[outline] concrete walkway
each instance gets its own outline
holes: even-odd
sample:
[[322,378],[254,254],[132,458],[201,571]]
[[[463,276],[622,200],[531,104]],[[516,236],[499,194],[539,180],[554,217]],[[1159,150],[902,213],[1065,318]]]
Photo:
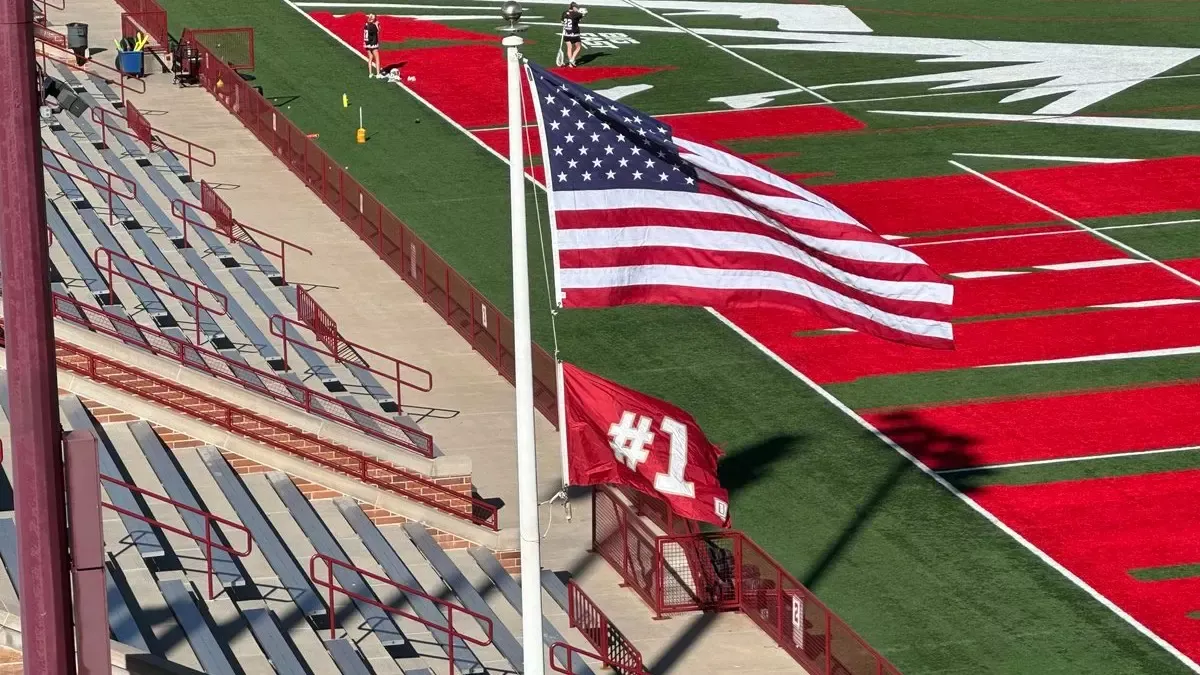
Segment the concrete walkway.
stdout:
[[[427,419],[421,423],[446,454],[471,457],[476,488],[483,498],[499,498],[506,505],[500,513],[502,527],[516,526],[516,474],[513,388],[386,265],[234,117],[202,89],[173,87],[170,76],[155,73],[146,78],[147,94],[131,96],[153,126],[215,150],[218,160],[216,168],[197,167],[197,177],[217,186],[238,220],[313,250],[314,256],[288,256],[288,281],[314,287],[313,296],[333,315],[345,337],[431,370],[434,375],[434,390],[427,394],[404,392],[404,403],[459,411],[452,419]],[[587,552],[591,536],[590,497],[573,500],[573,522],[566,522],[562,505],[541,507],[544,568],[572,572],[585,590],[642,652],[648,665],[666,658],[658,672],[704,675],[722,673],[799,673],[804,671],[742,615],[681,616],[657,622],[634,592],[619,587],[620,579],[604,560]],[[119,8],[110,0],[70,0],[68,13],[51,12],[50,21],[60,27],[69,20],[89,23],[91,44],[110,45],[119,34]],[[546,498],[561,485],[558,435],[539,414],[536,427],[540,492]]]

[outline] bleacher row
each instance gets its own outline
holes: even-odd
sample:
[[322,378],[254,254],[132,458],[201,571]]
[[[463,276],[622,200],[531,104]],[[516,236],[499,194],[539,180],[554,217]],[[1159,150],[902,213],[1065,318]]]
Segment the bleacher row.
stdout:
[[[491,552],[481,548],[444,550],[420,523],[376,525],[352,498],[310,501],[287,475],[276,471],[239,475],[216,447],[169,449],[147,421],[99,425],[78,397],[68,396],[59,401],[63,431],[88,430],[98,438],[103,494],[109,624],[114,640],[207,673],[396,673],[417,674],[521,672],[520,587]],[[116,115],[74,118],[64,111],[43,122],[47,218],[51,234],[52,287],[59,315],[138,344],[152,331],[186,344],[201,344],[248,368],[228,370],[254,388],[260,371],[277,374],[298,391],[319,387],[333,394],[350,420],[365,427],[392,419],[419,453],[423,431],[397,407],[397,396],[361,366],[327,358],[292,326],[288,353],[304,364],[284,363],[283,344],[271,331],[272,315],[295,315],[297,292],[257,247],[223,239],[213,230],[182,225],[179,200],[200,201],[200,186],[170,151],[147,151],[132,134],[119,133]],[[8,452],[0,478],[0,603],[14,612],[19,591],[12,504],[12,452]],[[555,574],[544,571],[540,582],[546,595],[543,642],[585,644],[567,622],[567,587]],[[51,63],[50,68],[95,108],[113,111],[120,98],[105,81]],[[0,440],[8,440],[8,389],[0,371]],[[212,225],[209,215],[189,207],[184,216]],[[213,302],[198,286],[220,293],[227,301]],[[575,662],[575,674],[592,672],[583,662]],[[116,317],[101,328],[96,316]],[[445,627],[463,635],[451,640]],[[203,361],[197,351],[184,358]]]
[[[491,552],[479,548],[444,550],[421,524],[376,525],[353,499],[309,501],[288,476],[277,471],[239,475],[215,447],[170,450],[146,421],[98,425],[79,398],[70,395],[59,402],[63,431],[88,430],[98,438],[104,502],[112,506],[104,512],[109,623],[114,640],[208,673],[355,674],[375,672],[432,675],[450,672],[448,626],[465,637],[453,641],[455,673],[520,672],[520,587]],[[13,610],[19,593],[15,529],[11,513],[11,453],[5,453],[0,482],[0,540],[0,558],[7,573],[0,576],[0,603]],[[549,608],[542,633],[547,646],[571,636],[577,645],[582,643],[566,623],[567,588],[559,577],[547,571],[541,580]],[[8,441],[8,394],[6,377],[0,372],[0,437]],[[211,560],[215,597],[208,597],[206,527],[211,527],[216,545]],[[580,662],[575,673],[592,672]],[[178,504],[152,497],[161,494]]]
[[[260,390],[263,384],[255,371],[275,376],[300,389],[309,388],[331,395],[344,409],[336,412],[342,419],[398,446],[429,456],[440,454],[430,437],[397,406],[399,393],[382,384],[362,355],[333,359],[296,320],[297,288],[286,283],[279,269],[249,237],[224,239],[209,214],[193,206],[200,201],[201,187],[168,149],[147,150],[129,130],[113,103],[121,98],[101,79],[50,61],[50,73],[66,82],[101,114],[79,117],[58,113],[43,128],[48,223],[52,234],[53,290],[119,317],[110,328],[117,333],[131,332],[119,319],[134,321],[159,334],[208,347],[236,365],[230,372]],[[80,313],[59,300],[57,311]],[[271,319],[278,315],[292,320],[283,321]]]

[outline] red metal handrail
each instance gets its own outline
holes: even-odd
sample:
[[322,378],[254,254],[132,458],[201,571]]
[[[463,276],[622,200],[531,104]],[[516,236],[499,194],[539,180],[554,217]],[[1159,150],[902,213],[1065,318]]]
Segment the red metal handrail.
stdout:
[[[81,181],[104,193],[108,208],[109,226],[113,227],[114,221],[113,196],[123,199],[137,200],[137,184],[119,175],[66,153],[55,150],[44,144],[43,151],[49,152],[57,156],[69,159],[77,165],[86,167],[98,172],[105,177],[105,183],[101,184],[88,177],[71,172],[65,166],[57,166],[47,163],[43,163],[44,169],[65,175],[77,181]],[[129,193],[119,192],[113,183],[114,179],[121,181],[124,185],[130,188]]]
[[570,626],[579,630],[602,656],[604,662],[622,675],[638,675],[644,671],[642,655],[615,625],[579,586],[574,580],[570,580],[567,585],[568,597],[568,617]]
[[[120,88],[122,105],[127,102],[126,90],[139,94],[143,94],[147,91],[145,81],[131,77],[116,69],[89,58],[86,62],[89,65],[94,65],[105,71],[111,71],[116,76],[107,76],[93,72],[84,67],[49,54],[45,50],[45,46],[60,49],[56,45],[40,40],[35,40],[39,48],[37,55],[41,57],[43,70],[46,71],[46,61],[49,60],[65,65],[70,69],[99,77],[110,84],[116,84]],[[67,50],[59,50],[71,55],[74,59],[74,54]],[[128,82],[136,82],[138,87],[130,86]]]
[[[205,518],[205,532],[203,536],[196,535],[187,530],[178,528],[154,519],[139,512],[134,512],[107,502],[102,503],[104,507],[131,518],[201,543],[205,545],[206,570],[208,585],[208,596],[210,600],[215,598],[213,579],[213,550],[222,551],[232,556],[245,557],[251,553],[253,541],[250,531],[242,525],[168,497],[106,475],[100,474],[100,480],[119,486],[136,493],[170,505]],[[245,549],[236,549],[225,545],[214,539],[213,523],[229,527],[245,534]]]
[[155,44],[147,44],[142,50],[148,53],[164,53],[168,51],[169,44],[167,28],[168,22],[166,12],[161,10],[150,10],[152,11],[126,12],[121,13],[121,20],[122,34],[126,36],[134,35],[140,29],[154,39]]
[[[53,292],[56,316],[158,355],[168,357],[179,363],[273,399],[302,409],[307,413],[350,427],[360,432],[427,457],[432,457],[432,436],[390,419],[286,380],[276,375],[171,336],[123,317],[80,302],[69,296]],[[125,331],[105,327],[101,321],[124,327]],[[356,418],[368,420],[377,425],[379,430],[361,423]],[[241,377],[238,373],[253,377],[260,385]],[[132,342],[129,335],[139,335],[143,340]],[[410,433],[423,442],[423,447],[410,438]],[[69,307],[74,311],[65,311],[63,306]],[[383,430],[392,430],[391,436]]]
[[[194,164],[210,167],[216,166],[216,153],[210,149],[168,132],[152,127],[130,102],[126,102],[125,107],[131,111],[128,115],[123,116],[105,108],[93,107],[91,115],[93,121],[100,125],[102,130],[102,143],[107,144],[107,130],[134,138],[146,146],[148,152],[166,150],[176,155],[187,158],[189,174],[193,173]],[[186,150],[181,150],[164,142],[163,137],[186,145]],[[125,129],[110,121],[114,118],[125,122]]]
[[[198,205],[175,198],[171,203],[172,216],[181,219],[185,247],[191,245],[186,231],[189,226],[205,230],[222,235],[232,243],[247,245],[279,260],[281,282],[286,283],[286,255],[289,248],[312,256],[311,250],[226,216],[215,214]],[[212,217],[218,226],[214,228],[186,215],[188,209],[205,213]],[[257,241],[254,235],[278,245],[278,251],[265,248]]]
[[[447,633],[447,653],[449,661],[449,672],[453,675],[455,668],[454,652],[456,638],[478,646],[487,646],[493,643],[493,624],[490,618],[463,607],[428,594],[421,590],[397,583],[388,578],[369,572],[349,563],[318,552],[311,557],[309,563],[309,575],[314,584],[328,590],[328,610],[330,639],[336,638],[336,613],[334,609],[334,594],[339,592],[359,602],[366,603],[385,611],[419,623],[429,628]],[[334,584],[334,566],[354,572],[375,582],[388,585],[409,596],[419,597],[432,602],[445,612],[447,622],[444,626],[415,614],[398,609]],[[455,612],[466,614],[485,625],[486,640],[480,640],[454,629]],[[316,563],[319,559],[326,564],[326,579],[319,579],[316,570]]]
[[[64,51],[68,51],[68,43],[67,36],[52,29],[42,24],[34,23],[34,34],[36,39]],[[43,7],[49,5],[43,0],[33,0],[33,4],[37,5],[41,3]],[[64,9],[58,7],[50,6],[55,9]]]
[[[129,283],[140,285],[172,298],[192,308],[195,321],[195,344],[202,344],[201,331],[201,310],[220,315],[227,315],[228,305],[228,298],[222,293],[152,265],[134,259],[120,252],[99,246],[94,252],[93,261],[99,271],[107,272],[107,280],[109,288],[113,288],[113,277],[117,276]],[[129,275],[114,267],[113,262],[115,258],[137,268],[153,272],[165,280],[169,278],[186,286],[193,292],[191,298],[175,293],[168,287],[160,287],[150,283],[140,276]],[[210,307],[201,301],[202,291],[219,300],[219,307]]]
[[[549,662],[552,671],[566,675],[575,675],[575,656],[579,655],[581,664],[584,659],[590,659],[601,663],[606,667],[614,670],[622,675],[651,675],[642,667],[635,670],[609,660],[602,656],[575,647],[563,642],[556,642],[549,648]],[[560,651],[566,654],[565,662],[561,666],[557,656]]]
[[45,17],[48,9],[54,9],[60,11],[65,11],[66,7],[65,0],[63,0],[61,4],[52,4],[47,0],[33,0],[33,4],[41,9],[42,16]]
[[[498,531],[498,507],[480,499],[461,493],[407,470],[301,431],[275,420],[181,386],[173,382],[58,341],[57,350],[88,360],[86,368],[60,359],[60,366],[249,438],[287,454],[298,456],[359,481],[396,494],[436,510]],[[261,388],[237,377],[236,373],[256,374],[260,378],[267,374],[240,363],[223,361],[231,370],[228,374],[212,369],[207,360],[222,361],[219,355],[133,323],[125,319],[82,304],[69,297],[54,293],[56,315],[72,322],[111,336],[133,346],[145,348],[156,354],[169,354],[180,363],[236,383],[252,391],[263,392]],[[109,329],[59,309],[60,302],[66,302],[85,317],[99,315],[115,323],[133,328],[129,335]],[[131,385],[129,378],[139,378],[152,383],[161,391],[186,393],[186,397],[174,397]],[[149,336],[173,346],[167,352],[149,341]],[[281,442],[279,437],[298,436],[304,443],[292,444]],[[205,405],[199,410],[184,404],[184,398]],[[288,387],[300,393],[310,390],[285,382]],[[145,342],[134,342],[130,335],[140,335]],[[114,377],[114,373],[125,373],[128,377]],[[97,371],[97,364],[103,366],[105,373]],[[405,487],[402,483],[412,483],[414,487]],[[336,404],[341,402],[324,397]]]
[[[343,348],[358,352],[362,352],[388,361],[395,370],[391,372],[374,368],[364,360],[354,360],[349,362],[356,366],[394,382],[397,386],[396,397],[398,406],[401,401],[400,387],[406,386],[421,392],[428,392],[432,390],[432,373],[425,369],[395,358],[359,344],[349,341],[338,335],[338,344]],[[270,319],[270,331],[273,336],[279,338],[283,344],[283,356],[286,364],[289,343],[293,343],[333,359],[340,363],[348,361],[341,354],[342,349],[335,351],[324,349],[313,344],[300,341],[288,335],[287,328],[302,329],[314,332],[311,327],[275,313]],[[426,381],[421,384],[404,379],[402,369],[414,371],[423,376]]]
[[300,322],[306,325],[325,346],[334,353],[340,354],[339,342],[341,338],[336,322],[332,317],[303,286],[296,286],[296,315]]

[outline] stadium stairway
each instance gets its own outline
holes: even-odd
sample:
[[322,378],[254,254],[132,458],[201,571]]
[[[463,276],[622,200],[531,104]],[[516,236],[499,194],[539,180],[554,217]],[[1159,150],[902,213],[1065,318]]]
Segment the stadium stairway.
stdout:
[[[513,673],[520,662],[520,616],[509,603],[519,602],[519,587],[491,552],[478,548],[445,551],[420,523],[392,524],[387,517],[371,519],[357,501],[327,491],[306,495],[284,472],[266,471],[238,474],[220,449],[195,443],[168,443],[144,420],[99,424],[77,396],[59,399],[63,431],[84,430],[98,438],[101,475],[122,481],[102,480],[104,502],[155,521],[153,525],[106,509],[103,513],[110,626],[114,640],[207,673],[356,674],[366,663],[375,674],[444,675],[450,673],[447,633],[429,626],[445,626],[452,611],[455,630],[470,637],[454,640],[455,673]],[[0,604],[15,608],[19,590],[12,513],[0,510]],[[206,514],[226,520],[214,525],[218,545],[244,551],[247,537],[254,542],[244,558],[218,549],[213,553],[214,599],[208,599],[204,543]],[[335,582],[366,601],[335,594],[333,606],[337,634],[330,639],[326,588],[320,587],[326,559],[350,563],[333,569]],[[565,639],[584,648],[587,643],[557,614],[546,620],[545,644]],[[7,371],[0,371],[0,440],[8,437]],[[551,575],[544,582],[545,603],[553,603],[562,581]],[[129,490],[125,484],[174,500],[175,505]],[[11,457],[4,457],[3,482],[11,481]],[[378,603],[399,609],[403,615],[386,612]],[[575,675],[589,675],[593,671],[581,664]],[[310,564],[314,553],[327,557]]]

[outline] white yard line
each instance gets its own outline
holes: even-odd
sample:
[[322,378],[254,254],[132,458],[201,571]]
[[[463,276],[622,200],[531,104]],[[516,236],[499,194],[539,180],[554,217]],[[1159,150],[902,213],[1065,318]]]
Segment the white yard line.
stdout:
[[1033,466],[1040,466],[1072,463],[1119,458],[1173,453],[1200,450],[1200,446],[1185,446],[1187,447],[1170,448],[1140,451],[1134,451],[1085,456],[1016,462],[991,465],[967,467],[955,469],[941,470],[936,473],[943,476],[948,475],[979,472]]
[[1138,161],[1137,159],[1115,158],[1079,157],[1069,156],[1033,155],[1007,154],[964,153],[952,153],[956,156],[967,157],[1042,161],[1059,162],[1106,164],[1124,163]]
[[952,273],[947,274],[946,276],[962,279],[976,279],[1002,277],[1029,274],[1030,272],[1022,270],[983,270],[981,271],[971,271]]
[[1093,309],[1116,309],[1139,308],[1149,308],[1193,304],[1200,301],[1194,298],[1165,298],[1163,299],[1148,300],[1095,305],[1088,308]]
[[852,419],[886,445],[913,464],[921,471],[1045,563],[1069,580],[1134,628],[1196,673],[1200,673],[1200,665],[1151,630],[1029,541],[906,450],[826,390],[716,311],[708,309],[716,318],[753,345],[771,359],[802,381],[840,411]]
[[[1031,543],[1018,533],[934,472],[925,464],[906,451],[830,393],[714,310],[708,309],[715,317],[786,370],[806,384],[842,412],[850,417],[940,485],[961,500],[987,520],[1096,600],[1153,642],[1179,660],[1196,673],[1200,673],[1200,666],[1169,643],[1164,640],[1081,579]],[[420,102],[506,164],[508,159],[474,137],[468,130],[401,83],[402,88]],[[345,44],[340,38],[303,11],[291,0],[283,1],[336,41]],[[345,45],[365,61],[366,56]],[[536,186],[544,190],[544,186],[527,176]]]
[[1034,269],[1050,271],[1065,271],[1114,267],[1133,265],[1139,264],[1143,264],[1148,261],[1130,258],[1116,258],[1114,259],[1105,259],[1033,266]]
[[[1074,229],[1065,229],[1056,231],[1025,233],[1006,235],[993,235],[926,242],[918,241],[899,245],[903,248],[924,247],[951,244],[1047,236],[1069,234],[1084,234],[1089,232],[1084,230]],[[1094,227],[1093,230],[1098,232],[1129,229],[1134,229],[1182,224],[1200,223],[1200,218],[1133,224]],[[903,240],[907,237],[899,237]]]
[[832,100],[793,80],[762,65],[757,62],[718,43],[647,8],[634,0],[624,0],[625,3],[701,41],[769,75],[826,103],[832,103]]
[[975,368],[997,368],[1075,363],[1126,360],[1200,354],[1200,346],[1192,346],[1190,347],[1182,347],[1103,354],[1065,358],[983,365]]
[[1148,255],[1129,245],[1054,209],[1045,204],[1014,189],[989,176],[956,161],[950,160],[950,164],[986,182],[1041,209],[1061,220],[1069,223],[1102,239],[1136,257],[1157,266],[1171,274],[1199,287],[1200,281],[1185,273],[1168,265],[1161,261]]

